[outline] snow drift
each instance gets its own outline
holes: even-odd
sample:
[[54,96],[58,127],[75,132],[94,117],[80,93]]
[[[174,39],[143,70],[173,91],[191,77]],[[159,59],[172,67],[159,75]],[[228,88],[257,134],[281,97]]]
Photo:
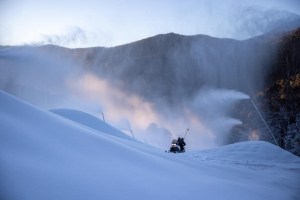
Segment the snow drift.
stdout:
[[[300,159],[267,143],[255,142],[247,142],[237,145],[232,145],[207,152],[188,152],[184,154],[168,154],[136,141],[125,139],[121,134],[116,135],[113,128],[107,128],[101,121],[98,128],[88,127],[95,122],[93,118],[74,112],[63,112],[73,115],[69,118],[85,119],[87,123],[78,123],[62,117],[48,111],[42,110],[5,93],[0,91],[0,199],[21,199],[25,200],[40,199],[46,200],[51,199],[143,199],[228,199],[232,200],[243,199],[297,199],[299,190]],[[220,162],[212,162],[208,159],[213,154],[216,161],[227,157],[236,162],[244,157],[259,162],[269,163],[271,167],[259,170],[241,166],[237,167],[235,163],[228,163],[224,165]],[[273,154],[271,161],[259,156],[264,153]],[[257,153],[250,153],[254,148],[247,149],[255,144]],[[235,152],[234,156],[230,156],[229,152]],[[240,149],[243,153],[239,154]]]

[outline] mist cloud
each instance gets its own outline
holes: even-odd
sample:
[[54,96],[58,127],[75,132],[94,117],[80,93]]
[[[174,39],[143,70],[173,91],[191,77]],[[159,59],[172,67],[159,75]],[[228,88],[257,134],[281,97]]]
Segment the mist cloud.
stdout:
[[248,98],[248,96],[240,92],[229,90],[208,90],[204,89],[200,91],[196,98],[191,100],[190,105],[188,105],[179,114],[177,110],[173,112],[167,109],[161,110],[150,102],[136,95],[129,94],[115,87],[106,80],[101,79],[92,74],[88,73],[80,77],[70,80],[69,84],[73,94],[75,94],[85,102],[97,102],[103,106],[103,110],[107,122],[124,131],[129,135],[133,132],[135,138],[161,148],[167,148],[171,140],[178,137],[183,137],[187,128],[191,131],[186,139],[189,144],[189,149],[203,148],[214,145],[217,139],[221,144],[226,137],[228,133],[233,126],[242,123],[229,117],[229,112],[232,106],[239,100]]
[[[101,114],[104,114],[106,122],[113,125],[122,130],[131,136],[131,130],[136,139],[164,149],[168,148],[172,139],[185,136],[185,132],[188,127],[190,131],[185,138],[188,145],[187,149],[200,149],[213,147],[218,144],[222,144],[228,133],[233,126],[241,123],[239,120],[231,118],[229,114],[232,107],[239,100],[247,98],[245,94],[231,90],[223,89],[203,88],[199,90],[197,94],[188,98],[184,98],[176,104],[170,105],[162,98],[157,101],[142,95],[142,93],[136,93],[130,92],[114,83],[110,76],[101,77],[79,65],[74,62],[70,61],[60,54],[56,55],[43,50],[39,48],[25,47],[1,53],[1,69],[0,83],[1,89],[9,92],[30,102],[47,109],[60,108],[71,108],[85,111],[97,116],[102,119]],[[153,95],[157,95],[157,90],[149,90]],[[174,93],[173,98],[181,94],[180,89],[178,93]],[[46,49],[56,47],[45,47]],[[159,87],[165,87],[163,84]],[[125,84],[126,87],[131,87]]]
[[236,91],[232,90],[224,89],[203,88],[199,92],[197,96],[191,101],[190,107],[191,111],[195,113],[195,114],[208,128],[213,134],[215,138],[215,142],[218,144],[223,144],[227,139],[231,129],[236,125],[243,124],[240,120],[230,117],[230,113],[237,102],[244,99],[249,99],[249,96],[241,92]]
[[66,58],[62,59],[60,56],[50,55],[47,52],[35,49],[31,47],[20,47],[16,48],[11,48],[0,52],[0,88],[6,91],[29,101],[39,106],[45,107],[52,106],[67,99],[67,89],[65,83],[66,80],[80,71],[79,67]]
[[68,28],[67,28],[65,32],[58,34],[45,34],[41,35],[41,37],[40,41],[31,43],[29,44],[33,45],[45,45],[49,44],[61,46],[71,48],[77,48],[90,47],[99,46],[99,44],[105,44],[113,38],[103,31],[96,31],[98,32],[88,31],[83,29],[77,26],[73,26]]
[[279,9],[280,8],[266,8],[259,6],[251,6],[247,7],[243,6],[238,6],[232,14],[230,14],[229,21],[230,24],[234,24],[234,29],[232,33],[232,38],[242,39],[246,39],[267,33],[277,29],[289,29],[289,27],[284,28],[287,24],[292,23],[298,21],[299,26],[300,15]]

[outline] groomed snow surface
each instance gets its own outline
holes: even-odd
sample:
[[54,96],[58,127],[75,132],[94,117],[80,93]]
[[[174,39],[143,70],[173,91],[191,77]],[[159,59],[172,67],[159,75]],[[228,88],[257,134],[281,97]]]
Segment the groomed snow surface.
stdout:
[[8,94],[0,91],[0,200],[7,200],[86,200],[135,199],[140,200],[199,199],[214,200],[218,199],[227,200],[297,200],[300,196],[300,159],[293,155],[271,144],[264,142],[245,142],[226,146],[215,149],[196,152],[187,152],[183,154],[170,154],[134,140],[116,129],[88,114],[79,111],[64,109],[47,111],[39,109]]

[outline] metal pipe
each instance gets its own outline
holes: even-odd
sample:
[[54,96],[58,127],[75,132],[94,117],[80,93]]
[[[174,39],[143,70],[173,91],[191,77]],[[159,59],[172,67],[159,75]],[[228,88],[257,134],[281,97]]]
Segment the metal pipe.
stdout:
[[184,140],[186,136],[189,130],[189,129],[188,127],[185,133],[184,138]]
[[104,123],[105,121],[104,113],[102,112],[101,112]]
[[274,136],[271,130],[266,122],[258,108],[252,99],[251,97],[250,100],[252,103],[257,112],[262,119],[264,123],[268,129],[270,133],[273,138],[276,145],[279,146],[279,145]]

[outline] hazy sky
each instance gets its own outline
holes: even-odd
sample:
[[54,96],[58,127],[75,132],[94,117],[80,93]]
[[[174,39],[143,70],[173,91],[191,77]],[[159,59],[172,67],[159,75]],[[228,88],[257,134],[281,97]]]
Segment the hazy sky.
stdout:
[[106,46],[114,46],[131,42],[161,33],[173,32],[186,35],[205,34],[217,37],[226,37],[240,39],[244,39],[260,33],[265,26],[265,21],[268,22],[276,17],[273,11],[287,11],[296,14],[300,14],[300,0],[294,0],[244,0],[128,0],[0,0],[0,45],[40,44],[51,43],[71,47]]

